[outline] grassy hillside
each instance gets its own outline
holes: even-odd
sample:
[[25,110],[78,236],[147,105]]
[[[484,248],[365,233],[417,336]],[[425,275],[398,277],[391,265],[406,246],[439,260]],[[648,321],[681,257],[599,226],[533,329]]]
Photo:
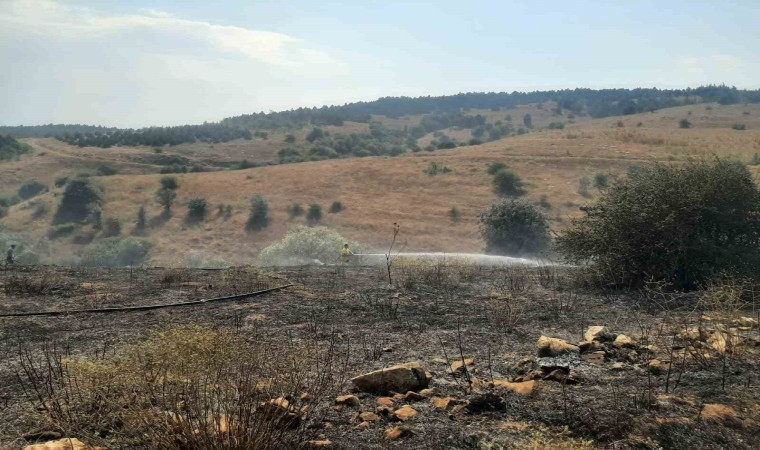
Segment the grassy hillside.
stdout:
[[[736,105],[700,104],[617,118],[587,120],[565,125],[562,130],[542,130],[485,144],[447,150],[413,153],[398,157],[373,157],[333,160],[178,175],[180,186],[174,217],[160,227],[150,229],[147,237],[157,244],[152,254],[156,264],[181,264],[189,253],[235,262],[250,262],[261,248],[282,237],[290,227],[304,222],[303,218],[288,220],[287,209],[292,203],[323,205],[324,224],[359,242],[382,250],[391,236],[391,224],[396,221],[402,225],[401,241],[404,250],[457,251],[479,251],[482,247],[478,233],[477,215],[497,198],[486,170],[491,163],[504,163],[522,177],[527,187],[526,198],[537,203],[543,201],[553,229],[559,232],[580,207],[599,193],[592,187],[586,197],[578,192],[581,177],[593,178],[598,173],[617,174],[648,160],[674,161],[718,155],[750,162],[755,153],[760,153],[760,105]],[[115,168],[119,174],[95,178],[105,190],[104,217],[120,218],[128,234],[140,206],[146,206],[149,219],[161,213],[154,197],[160,177],[155,159],[166,155],[144,148],[114,148],[109,150],[71,147],[54,140],[32,139],[27,141],[35,150],[33,155],[0,165],[4,191],[13,191],[17,182],[37,180],[51,184],[55,177],[87,171],[94,173],[103,163]],[[44,240],[61,190],[57,189],[12,207],[2,222],[8,230],[27,234],[35,240]],[[214,145],[213,150],[198,144],[179,146],[169,151],[201,163],[219,166],[223,162],[266,155],[266,146],[276,149],[277,133],[264,140]],[[251,235],[244,231],[250,197],[259,194],[269,201],[272,219],[269,229]],[[209,200],[209,220],[194,228],[183,223],[187,201],[199,197]],[[82,251],[68,236],[51,242],[53,253],[59,256]],[[424,173],[432,162],[453,171],[433,176]],[[552,118],[552,114],[533,110],[536,128]],[[332,201],[341,201],[346,209],[337,215],[326,213]],[[228,220],[216,214],[218,205],[231,205],[233,214]],[[448,215],[453,206],[461,212],[461,219],[455,223]],[[398,125],[419,119],[388,119]],[[679,128],[679,122],[686,117],[692,128]],[[47,204],[47,214],[36,213],[39,204]],[[733,124],[745,124],[746,130],[734,130]],[[347,123],[344,127],[360,128],[365,125]]]

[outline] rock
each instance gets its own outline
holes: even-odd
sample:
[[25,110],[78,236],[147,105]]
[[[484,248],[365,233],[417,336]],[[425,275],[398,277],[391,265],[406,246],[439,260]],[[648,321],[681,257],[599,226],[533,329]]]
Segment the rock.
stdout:
[[530,358],[526,358],[521,361],[513,366],[511,369],[519,375],[524,375],[532,370],[535,364],[534,360]]
[[392,352],[393,352],[394,349],[391,347],[386,347],[382,349],[382,351],[387,353]]
[[360,390],[366,392],[379,392],[383,393],[392,391],[403,392],[427,388],[430,382],[430,376],[418,362],[413,362],[402,364],[364,374],[356,377],[351,380],[355,387]]
[[342,405],[353,407],[359,407],[361,404],[359,398],[353,395],[344,395],[336,398],[336,403]]
[[408,402],[413,402],[425,400],[427,398],[426,396],[416,392],[412,391],[408,391],[404,396],[404,400]]
[[448,364],[447,360],[443,358],[433,358],[431,361],[431,363],[439,365],[444,365]]
[[372,412],[362,412],[364,413],[360,413],[357,417],[359,422],[376,422],[381,420],[380,416]]
[[464,413],[467,409],[467,403],[463,403],[465,404],[458,404],[454,406],[451,410],[450,416],[453,416],[458,415]]
[[328,447],[332,446],[332,442],[329,440],[325,439],[323,440],[316,440],[308,441],[305,443],[306,447],[314,448],[323,447]]
[[405,405],[394,412],[394,416],[398,419],[402,421],[407,421],[412,419],[420,413],[410,406]]
[[566,372],[561,369],[555,369],[545,376],[544,380],[554,381],[567,384],[577,384],[580,380],[580,375],[577,371],[573,370]]
[[538,356],[543,357],[557,357],[572,352],[579,352],[580,348],[561,339],[551,338],[545,336],[541,336],[538,340],[537,344],[538,348]]
[[606,357],[604,351],[594,351],[596,352],[582,354],[580,358],[584,361],[595,364],[600,365],[604,364]]
[[450,369],[452,373],[463,372],[465,371],[465,367],[474,365],[474,359],[468,358],[469,359],[460,360],[456,361],[451,364]]
[[625,364],[621,362],[617,362],[615,363],[614,363],[610,366],[610,370],[616,371],[620,371],[625,370]]
[[630,348],[634,348],[635,346],[633,339],[625,335],[621,334],[616,337],[613,343],[614,346],[622,348],[625,347]]
[[498,424],[497,428],[501,430],[515,432],[525,432],[531,428],[531,424],[524,422],[520,422],[508,420]]
[[502,411],[506,410],[506,402],[499,396],[491,392],[487,392],[482,394],[476,395],[469,398],[466,407],[469,412],[475,414],[485,412],[498,411]]
[[585,341],[596,341],[603,342],[612,341],[617,337],[608,331],[606,327],[602,326],[590,326],[584,334]]
[[734,409],[726,405],[720,404],[705,404],[701,412],[700,416],[702,420],[712,422],[720,423],[724,425],[737,428],[742,426],[742,422],[737,413]]
[[23,450],[106,450],[104,447],[92,447],[86,445],[76,438],[63,438],[60,439],[39,444],[35,444],[24,447]]
[[439,390],[436,388],[428,388],[420,391],[419,393],[425,396],[428,396],[438,394]]
[[578,344],[581,353],[591,352],[596,351],[603,349],[603,345],[598,341],[583,341]]
[[300,399],[301,401],[306,402],[311,400],[311,396],[309,393],[305,392],[301,394]]
[[389,439],[393,439],[393,440],[409,436],[410,436],[414,433],[408,428],[403,426],[398,426],[385,430],[385,437]]
[[664,360],[654,359],[649,362],[648,367],[649,371],[655,375],[659,375],[665,373],[669,370],[671,365],[670,361]]
[[378,405],[387,407],[391,407],[394,405],[394,401],[392,398],[388,397],[378,397],[377,402]]
[[758,326],[758,321],[755,319],[748,317],[741,317],[733,321],[734,325],[741,327],[748,328],[754,328]]
[[360,423],[354,428],[361,429],[367,429],[371,428],[371,426],[370,422],[364,421]]
[[457,402],[455,398],[448,396],[450,397],[435,397],[431,398],[431,402],[435,408],[441,410],[445,411],[452,407]]
[[536,386],[536,381],[534,380],[527,381],[521,382],[510,382],[506,380],[494,380],[493,382],[494,386],[504,388],[509,390],[519,395],[528,396],[532,394]]
[[393,412],[393,411],[390,407],[384,406],[380,406],[376,408],[375,412],[380,415],[384,417],[386,417],[390,416]]

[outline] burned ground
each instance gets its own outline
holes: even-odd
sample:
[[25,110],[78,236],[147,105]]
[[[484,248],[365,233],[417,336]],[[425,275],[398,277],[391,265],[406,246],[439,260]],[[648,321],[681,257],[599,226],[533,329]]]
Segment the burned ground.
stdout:
[[[393,289],[382,267],[352,267],[341,271],[328,267],[205,270],[183,269],[82,269],[46,267],[19,267],[1,271],[0,314],[26,312],[162,304],[228,296],[294,283],[288,289],[244,299],[145,311],[0,318],[0,448],[28,446],[31,432],[50,431],[112,448],[129,448],[116,434],[95,436],[54,428],[23,394],[25,376],[19,364],[19,354],[44,364],[43,348],[54,348],[74,358],[97,358],[131,342],[139,342],[149,331],[190,324],[231,331],[257,346],[277,348],[280,342],[333,344],[343,359],[340,376],[349,377],[416,360],[432,375],[431,390],[411,395],[357,391],[348,380],[321,402],[305,422],[304,440],[330,440],[333,448],[753,448],[760,416],[757,370],[760,333],[751,304],[725,302],[726,295],[674,295],[653,288],[636,292],[601,292],[583,288],[578,272],[570,269],[480,267],[455,263],[399,265],[393,269]],[[589,326],[605,326],[608,334],[555,357],[539,357],[536,343],[541,335],[580,344]],[[407,404],[420,414],[400,424],[393,411]],[[335,395],[355,394],[360,405],[335,405]],[[384,431],[400,425],[407,435],[393,440]],[[391,396],[389,409],[378,409],[378,397]],[[509,383],[519,383],[527,391],[517,394]],[[630,337],[632,342],[611,339],[620,334]],[[357,415],[375,411],[376,417]]]

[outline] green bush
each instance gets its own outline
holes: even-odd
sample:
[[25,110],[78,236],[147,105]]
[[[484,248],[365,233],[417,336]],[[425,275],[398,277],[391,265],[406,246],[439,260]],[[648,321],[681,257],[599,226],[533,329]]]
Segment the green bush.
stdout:
[[712,277],[722,273],[757,277],[760,267],[760,193],[748,168],[741,163],[718,160],[714,162],[691,162],[683,166],[674,166],[656,163],[631,169],[625,179],[616,181],[593,206],[585,208],[586,216],[576,219],[558,240],[558,250],[568,262],[590,264],[606,277],[608,282],[626,285],[639,285],[649,281],[665,281],[680,289],[693,289]]
[[448,214],[451,220],[455,223],[459,221],[461,217],[461,213],[457,207],[453,207],[449,210]]
[[76,224],[70,223],[55,225],[50,228],[47,233],[48,239],[54,240],[62,237],[70,235],[80,227]]
[[322,211],[322,207],[317,204],[311,204],[308,209],[306,216],[307,225],[312,226],[318,225],[321,221],[323,216]]
[[732,125],[732,129],[740,131],[746,130],[746,124],[741,124],[737,123]]
[[187,207],[186,222],[190,224],[194,224],[202,222],[206,219],[207,213],[207,203],[206,199],[202,198],[196,198],[190,200]]
[[521,178],[513,171],[503,169],[497,172],[494,176],[492,182],[495,190],[499,195],[506,196],[518,196],[524,194],[523,186]]
[[102,191],[89,178],[76,178],[68,183],[63,193],[62,198],[52,222],[55,225],[67,223],[82,223],[87,221],[92,215],[94,211],[98,210],[103,201]]
[[0,206],[3,207],[8,208],[19,203],[21,200],[18,195],[14,195],[12,196],[8,196],[0,197]]
[[144,234],[147,227],[147,215],[146,210],[144,206],[140,206],[138,211],[136,223],[134,228],[132,232],[133,235],[140,235]]
[[122,224],[118,219],[111,217],[104,219],[101,233],[103,237],[112,237],[120,235],[122,231]]
[[44,184],[34,181],[36,182],[32,182],[24,184],[18,189],[17,194],[23,201],[48,191],[48,186]]
[[434,162],[430,162],[428,166],[423,172],[427,174],[433,176],[443,173],[451,173],[453,170],[446,166],[440,166]]
[[301,226],[289,231],[282,240],[263,249],[258,256],[258,263],[264,266],[308,264],[318,260],[324,263],[332,263],[336,261],[344,244],[348,242],[355,253],[360,253],[358,246],[352,243],[333,230],[323,227],[306,227]]
[[115,237],[101,240],[96,244],[86,248],[82,256],[82,264],[88,267],[115,267],[136,266],[144,264],[148,261],[149,253],[153,245],[150,241],[144,238],[130,237]]
[[305,212],[303,208],[300,204],[296,203],[295,203],[288,208],[288,214],[290,219],[294,219],[294,218],[302,216]]
[[589,189],[591,185],[591,180],[587,177],[582,177],[579,181],[579,186],[578,193],[582,196],[586,198],[590,198],[591,196]]
[[57,177],[54,182],[54,186],[59,188],[64,186],[68,183],[69,179],[68,177]]
[[486,245],[485,251],[489,254],[494,254],[514,256],[537,255],[547,251],[550,242],[549,229],[545,216],[537,207],[526,201],[514,199],[505,199],[495,203],[486,211],[480,215],[480,229],[481,235]]
[[99,166],[97,170],[99,175],[104,176],[110,176],[115,175],[119,172],[117,170],[109,166],[101,165],[103,166]]
[[331,205],[328,211],[334,214],[342,212],[345,209],[343,204],[339,201],[334,201]]
[[259,231],[267,227],[270,221],[269,216],[269,204],[262,196],[258,195],[251,198],[249,218],[246,223],[246,230],[249,232],[254,232]]
[[679,122],[679,128],[686,129],[691,128],[692,125],[691,122],[686,119],[681,119]]
[[493,163],[489,165],[487,170],[488,174],[493,175],[494,175],[503,170],[507,168],[506,164],[498,162],[497,163]]
[[161,189],[176,190],[179,188],[179,183],[176,177],[172,176],[165,176],[160,179],[160,181]]
[[598,189],[604,189],[608,187],[609,185],[609,177],[607,174],[601,173],[597,173],[594,177],[594,187]]

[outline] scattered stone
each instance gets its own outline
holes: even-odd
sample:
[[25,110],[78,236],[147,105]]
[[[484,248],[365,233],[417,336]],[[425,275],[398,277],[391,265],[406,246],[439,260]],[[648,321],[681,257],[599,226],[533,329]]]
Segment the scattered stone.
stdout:
[[465,371],[465,367],[474,365],[474,359],[470,358],[462,360],[460,360],[456,361],[451,364],[450,369],[452,373],[463,372]]
[[305,392],[301,394],[300,399],[302,401],[306,402],[310,400],[311,400],[311,396],[309,393]]
[[382,351],[387,353],[392,352],[393,352],[394,349],[391,347],[386,347],[382,349]]
[[307,441],[306,443],[306,447],[316,448],[321,447],[328,447],[332,446],[332,442],[329,440],[325,439],[323,440],[317,440]]
[[749,329],[754,328],[758,326],[758,321],[755,319],[748,317],[741,317],[733,321],[734,324],[740,327],[751,328]]
[[410,436],[414,433],[407,427],[402,426],[398,426],[385,430],[385,437],[389,439],[393,439],[393,440],[409,436]]
[[376,408],[375,412],[380,415],[386,417],[390,416],[393,412],[393,411],[390,407],[384,406],[380,406]]
[[621,334],[616,337],[613,343],[614,346],[622,348],[624,347],[631,348],[635,347],[634,340],[629,337],[625,335]]
[[396,418],[402,421],[407,421],[412,419],[420,413],[410,406],[406,405],[393,412]]
[[648,367],[649,371],[655,375],[659,375],[665,373],[669,370],[671,365],[670,361],[664,360],[654,359],[649,362]]
[[443,358],[434,358],[430,361],[434,364],[440,365],[444,365],[448,364],[447,360]]
[[368,429],[372,426],[371,425],[369,422],[365,421],[360,423],[354,428],[361,429]]
[[392,400],[397,401],[404,401],[405,399],[405,394],[397,393],[393,395]]
[[418,362],[410,362],[375,371],[355,377],[351,381],[357,389],[367,392],[403,392],[427,388],[430,382],[430,376]]
[[359,407],[361,404],[359,398],[353,395],[344,395],[336,398],[336,403],[340,405],[344,405],[352,407]]
[[621,362],[616,362],[611,365],[610,370],[616,371],[620,371],[625,370],[625,364]]
[[428,389],[424,389],[419,392],[421,394],[427,396],[438,394],[439,391],[438,388],[426,388]]
[[457,402],[455,398],[448,396],[450,397],[435,397],[431,398],[431,402],[435,408],[441,410],[446,411]]
[[408,391],[404,396],[404,400],[408,402],[412,402],[421,401],[427,399],[427,397],[426,396],[416,392],[412,391]]
[[572,352],[579,352],[580,348],[561,339],[551,338],[545,336],[541,336],[538,340],[537,344],[538,348],[538,356],[543,357],[557,357]]
[[519,395],[528,396],[532,394],[536,386],[537,382],[533,380],[521,382],[510,382],[506,380],[494,380],[493,382],[494,386],[504,388],[509,390]]
[[601,350],[603,348],[602,344],[598,341],[583,341],[578,344],[581,353],[583,353]]
[[277,423],[282,427],[286,429],[295,429],[300,426],[302,418],[301,414],[291,406],[288,400],[283,397],[279,397],[262,403],[257,410],[265,417],[267,417]]
[[590,326],[584,334],[585,341],[593,341],[606,342],[615,340],[616,336],[608,331],[606,327],[602,326]]
[[104,447],[94,447],[88,446],[76,438],[63,438],[60,439],[39,444],[35,444],[24,447],[23,450],[106,450]]
[[482,394],[476,395],[471,397],[466,405],[467,410],[471,413],[475,414],[485,412],[498,411],[502,411],[506,410],[506,402],[499,396],[491,392],[487,392]]
[[359,422],[376,422],[381,420],[380,416],[372,412],[362,412],[364,413],[360,413],[357,417]]
[[701,412],[700,416],[702,420],[707,421],[721,423],[727,426],[736,427],[742,427],[742,422],[737,413],[734,409],[726,405],[720,404],[705,404]]
[[458,404],[456,405],[451,409],[450,416],[453,416],[458,415],[464,413],[467,409],[467,403],[463,403],[465,404]]
[[388,397],[378,397],[377,402],[378,405],[387,407],[391,407],[394,405],[394,401],[392,398]]
[[522,432],[529,430],[531,428],[531,424],[524,422],[520,422],[508,420],[498,424],[497,427],[501,430],[507,431]]
[[511,369],[519,375],[524,375],[532,370],[536,362],[530,358],[526,358],[521,361],[513,366]]
[[581,359],[587,362],[599,365],[603,365],[606,359],[606,355],[604,351],[594,351],[596,352],[582,354]]
[[577,384],[580,380],[580,376],[578,372],[574,370],[567,372],[561,369],[555,369],[543,378],[545,379],[543,380],[554,381],[567,384]]

